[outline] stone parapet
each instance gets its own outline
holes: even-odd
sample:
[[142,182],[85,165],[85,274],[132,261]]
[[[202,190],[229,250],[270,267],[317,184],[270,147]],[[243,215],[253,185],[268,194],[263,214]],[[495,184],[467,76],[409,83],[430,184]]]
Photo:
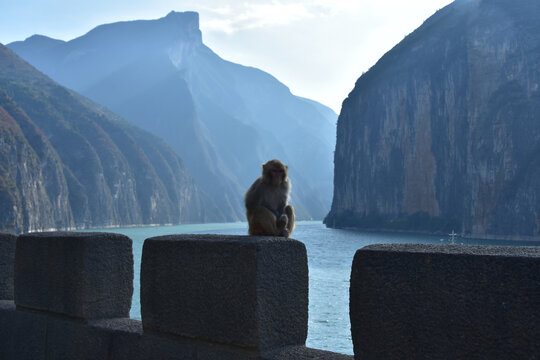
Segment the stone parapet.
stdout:
[[0,300],[13,300],[14,294],[13,286],[14,270],[15,249],[17,236],[6,233],[0,233]]
[[306,249],[303,243],[290,239],[270,237],[231,236],[217,235],[174,235],[147,239],[144,244],[141,271],[141,312],[144,329],[243,347],[263,350],[279,346],[304,344],[307,336],[308,306],[308,273]]
[[49,232],[25,234],[18,237],[15,258],[14,297],[17,307],[54,313],[76,318],[85,319],[128,317],[133,293],[133,263],[132,240],[121,234],[101,233]]
[[350,313],[354,350],[357,359],[385,359],[408,358],[421,359],[469,359],[473,358],[494,359],[531,359],[540,357],[540,247],[508,247],[441,245],[393,245],[370,245],[357,251],[352,268],[350,290]]
[[[7,299],[0,299],[0,359],[88,359],[111,360],[173,359],[214,360],[353,360],[351,356],[304,347],[307,331],[308,275],[306,249],[301,242],[284,238],[210,235],[177,235],[147,239],[144,244],[141,274],[141,301],[142,321],[127,318],[132,296],[133,262],[130,238],[121,235],[100,233],[44,233],[15,236],[0,234],[2,278],[0,291]],[[373,245],[357,250],[352,267],[350,289],[350,312],[352,337],[356,359],[444,359],[499,358],[540,359],[540,247],[498,247],[443,245]]]

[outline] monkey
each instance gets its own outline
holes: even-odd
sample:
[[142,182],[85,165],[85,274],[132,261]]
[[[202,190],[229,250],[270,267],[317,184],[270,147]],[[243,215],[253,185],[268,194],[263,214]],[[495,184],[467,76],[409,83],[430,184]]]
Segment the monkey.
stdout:
[[249,235],[265,235],[289,237],[294,229],[295,225],[295,216],[293,206],[288,204],[291,187],[291,183],[288,177],[288,166],[284,165],[278,159],[274,159],[262,164],[262,176],[256,179],[246,193],[244,199],[246,210],[246,215],[249,227],[248,232]]

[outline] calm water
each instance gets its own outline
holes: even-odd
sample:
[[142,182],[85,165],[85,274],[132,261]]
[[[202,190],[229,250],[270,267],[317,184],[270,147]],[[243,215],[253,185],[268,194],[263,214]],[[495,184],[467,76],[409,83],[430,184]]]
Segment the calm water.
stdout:
[[[308,255],[309,277],[309,317],[307,346],[347,354],[353,354],[348,311],[350,271],[354,254],[361,247],[372,244],[397,243],[417,243],[432,244],[449,243],[449,239],[443,239],[439,236],[381,233],[371,233],[348,230],[327,229],[321,222],[298,222],[293,237],[306,245]],[[131,318],[140,319],[139,281],[142,246],[146,238],[163,235],[187,233],[207,233],[233,235],[245,235],[247,231],[246,223],[228,223],[224,224],[206,224],[152,227],[108,229],[97,229],[92,231],[105,231],[125,234],[133,240],[134,264],[135,268],[134,281],[134,294],[131,312]],[[540,245],[536,243],[464,239],[458,238],[456,243],[468,245]]]

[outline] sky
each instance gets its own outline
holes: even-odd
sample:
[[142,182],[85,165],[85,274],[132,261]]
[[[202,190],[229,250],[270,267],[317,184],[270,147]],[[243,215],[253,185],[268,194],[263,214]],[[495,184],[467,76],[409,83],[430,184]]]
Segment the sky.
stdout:
[[342,102],[352,90],[357,79],[378,61],[377,60],[438,10],[452,2],[447,0],[230,0],[41,0],[0,0],[0,43],[4,44],[25,39],[35,33],[66,41],[83,35],[98,25],[120,21],[162,18],[172,11],[199,11],[203,42],[224,59],[244,65],[256,67],[268,72],[289,87],[293,94],[315,100],[330,107],[339,114]]

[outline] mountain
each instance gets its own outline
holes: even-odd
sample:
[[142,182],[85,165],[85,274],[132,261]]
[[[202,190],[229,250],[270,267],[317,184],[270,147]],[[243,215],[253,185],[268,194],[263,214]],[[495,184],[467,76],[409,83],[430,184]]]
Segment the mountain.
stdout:
[[419,231],[447,233],[454,229],[463,236],[485,238],[540,239],[540,46],[540,2],[531,0],[458,0],[439,11],[385,55],[366,73],[359,78],[344,104],[338,120],[335,160],[335,184],[332,208],[325,220],[326,226]]
[[6,47],[0,44],[0,202],[0,231],[15,232],[144,224],[161,224],[190,222],[223,221],[224,217],[212,200],[199,189],[176,153],[159,138],[128,123],[97,104],[59,85],[21,59]]
[[164,139],[185,161],[188,168],[201,188],[212,197],[229,221],[245,220],[243,194],[260,173],[262,163],[274,157],[289,165],[293,188],[291,201],[295,206],[299,219],[322,219],[330,207],[333,175],[332,154],[335,144],[335,122],[337,115],[327,107],[312,101],[292,95],[289,89],[269,74],[257,69],[236,64],[223,60],[202,42],[198,14],[193,12],[172,12],[162,19],[132,21],[101,25],[81,37],[65,42],[41,36],[33,36],[23,41],[7,45],[23,58],[55,80],[105,106],[126,119]]

